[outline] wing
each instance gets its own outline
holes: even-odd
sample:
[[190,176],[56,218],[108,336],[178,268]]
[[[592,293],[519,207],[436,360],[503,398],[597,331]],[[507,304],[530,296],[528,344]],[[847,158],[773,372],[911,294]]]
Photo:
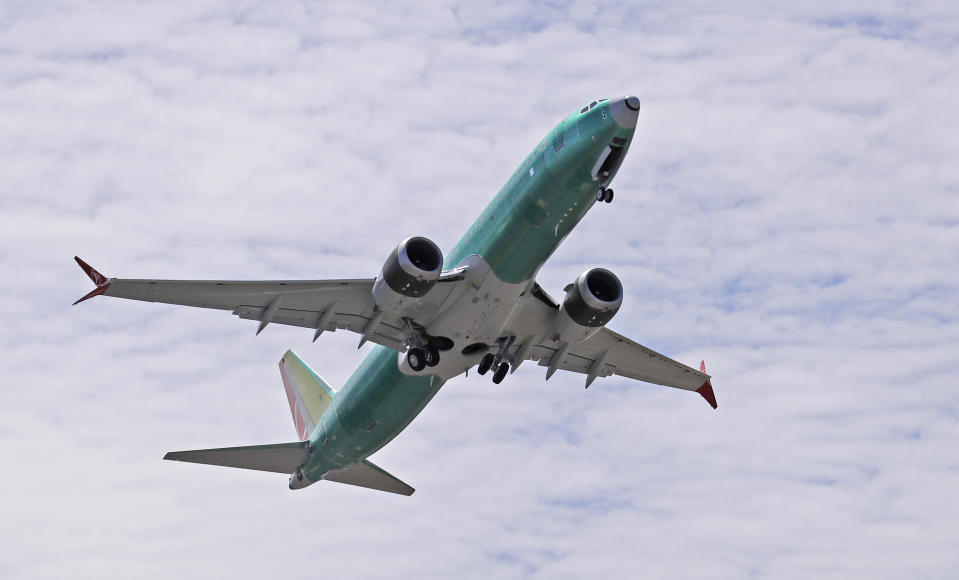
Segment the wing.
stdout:
[[579,343],[571,344],[553,342],[547,337],[560,306],[536,285],[530,293],[523,296],[517,317],[511,330],[515,336],[528,338],[515,343],[511,350],[515,360],[514,369],[525,360],[536,360],[540,366],[547,366],[547,379],[558,369],[586,374],[586,388],[597,378],[618,375],[644,382],[699,392],[713,408],[717,407],[715,396],[704,364],[697,370],[650,349],[606,328],[602,328],[593,336]]
[[98,287],[75,303],[100,295],[145,301],[215,309],[228,310],[240,318],[259,321],[258,334],[270,323],[298,326],[315,329],[314,340],[323,332],[345,329],[363,334],[361,344],[367,340],[398,350],[403,350],[406,335],[404,322],[398,317],[375,311],[372,293],[374,279],[300,281],[191,281],[107,278],[78,258],[74,258]]

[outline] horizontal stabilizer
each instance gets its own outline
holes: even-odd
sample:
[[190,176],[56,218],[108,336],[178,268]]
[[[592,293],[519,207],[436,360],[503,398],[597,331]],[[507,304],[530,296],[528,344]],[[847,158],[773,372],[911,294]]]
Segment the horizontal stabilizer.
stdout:
[[408,496],[413,494],[415,489],[380,468],[368,460],[364,460],[344,470],[329,473],[324,478],[325,480],[399,494]]
[[168,452],[163,459],[247,469],[288,474],[292,473],[306,461],[308,454],[305,441],[288,443],[185,451]]

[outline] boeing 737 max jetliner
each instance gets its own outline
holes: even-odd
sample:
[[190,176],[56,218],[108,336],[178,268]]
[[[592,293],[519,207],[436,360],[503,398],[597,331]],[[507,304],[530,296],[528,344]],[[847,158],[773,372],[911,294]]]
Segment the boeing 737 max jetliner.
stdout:
[[534,281],[538,270],[595,203],[613,201],[611,184],[633,139],[640,106],[637,97],[596,100],[567,116],[535,147],[445,259],[436,244],[424,237],[407,237],[391,251],[378,275],[372,279],[302,281],[187,281],[107,278],[76,257],[77,261],[97,287],[78,302],[98,295],[232,311],[237,317],[258,321],[258,333],[271,323],[312,328],[315,341],[324,331],[349,330],[360,334],[360,346],[368,341],[378,344],[339,391],[333,389],[290,350],[278,363],[299,439],[291,443],[167,453],[166,459],[290,474],[289,487],[296,490],[323,479],[408,495],[414,490],[366,459],[398,434],[418,415],[446,381],[475,366],[498,383],[529,359],[547,368],[547,380],[558,370],[582,373],[587,388],[598,378],[614,375],[700,393],[714,409],[717,402],[703,364],[698,371],[638,344],[605,327],[622,304],[623,288],[615,274],[600,267],[587,270],[566,287],[562,302],[555,301]]

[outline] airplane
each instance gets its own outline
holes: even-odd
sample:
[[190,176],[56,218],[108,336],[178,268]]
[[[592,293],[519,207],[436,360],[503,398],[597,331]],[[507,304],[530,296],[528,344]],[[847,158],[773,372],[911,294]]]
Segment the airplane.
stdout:
[[699,393],[715,410],[717,403],[704,362],[698,371],[635,342],[605,327],[622,305],[623,285],[613,272],[597,267],[586,270],[564,289],[563,301],[554,300],[535,280],[540,268],[594,204],[614,201],[611,185],[633,140],[640,107],[637,96],[595,100],[569,114],[536,145],[457,244],[445,257],[435,243],[423,236],[406,237],[388,255],[378,275],[371,279],[271,281],[192,281],[106,278],[78,257],[74,258],[96,286],[74,305],[98,295],[230,311],[239,318],[258,321],[257,335],[271,323],[311,328],[314,342],[326,331],[348,330],[359,334],[359,347],[370,341],[376,345],[340,390],[336,391],[291,350],[278,363],[298,439],[289,443],[171,452],[163,459],[289,474],[289,489],[298,489],[326,480],[410,496],[414,489],[367,459],[394,438],[417,416],[446,382],[474,367],[498,385],[528,359],[546,367],[547,381],[558,370],[584,374],[586,389],[597,379],[613,375]]

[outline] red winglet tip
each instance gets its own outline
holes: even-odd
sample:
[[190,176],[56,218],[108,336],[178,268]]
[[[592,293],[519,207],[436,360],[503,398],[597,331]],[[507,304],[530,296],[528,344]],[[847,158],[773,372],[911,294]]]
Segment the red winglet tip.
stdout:
[[705,373],[706,373],[706,368],[704,360],[702,360],[701,363],[700,368],[700,372]]
[[77,256],[75,256],[75,260],[81,268],[97,286],[102,286],[107,282],[107,278],[84,261]]
[[75,305],[91,298],[105,293],[110,284],[107,278],[84,261],[75,255],[75,260],[81,268],[94,283],[96,288],[72,304]]
[[696,392],[700,394],[710,405],[712,408],[716,409],[718,406],[713,389],[708,379]]
[[96,296],[104,294],[109,287],[109,283],[105,283],[98,286],[93,290],[73,303],[73,307],[74,306],[80,303]]

